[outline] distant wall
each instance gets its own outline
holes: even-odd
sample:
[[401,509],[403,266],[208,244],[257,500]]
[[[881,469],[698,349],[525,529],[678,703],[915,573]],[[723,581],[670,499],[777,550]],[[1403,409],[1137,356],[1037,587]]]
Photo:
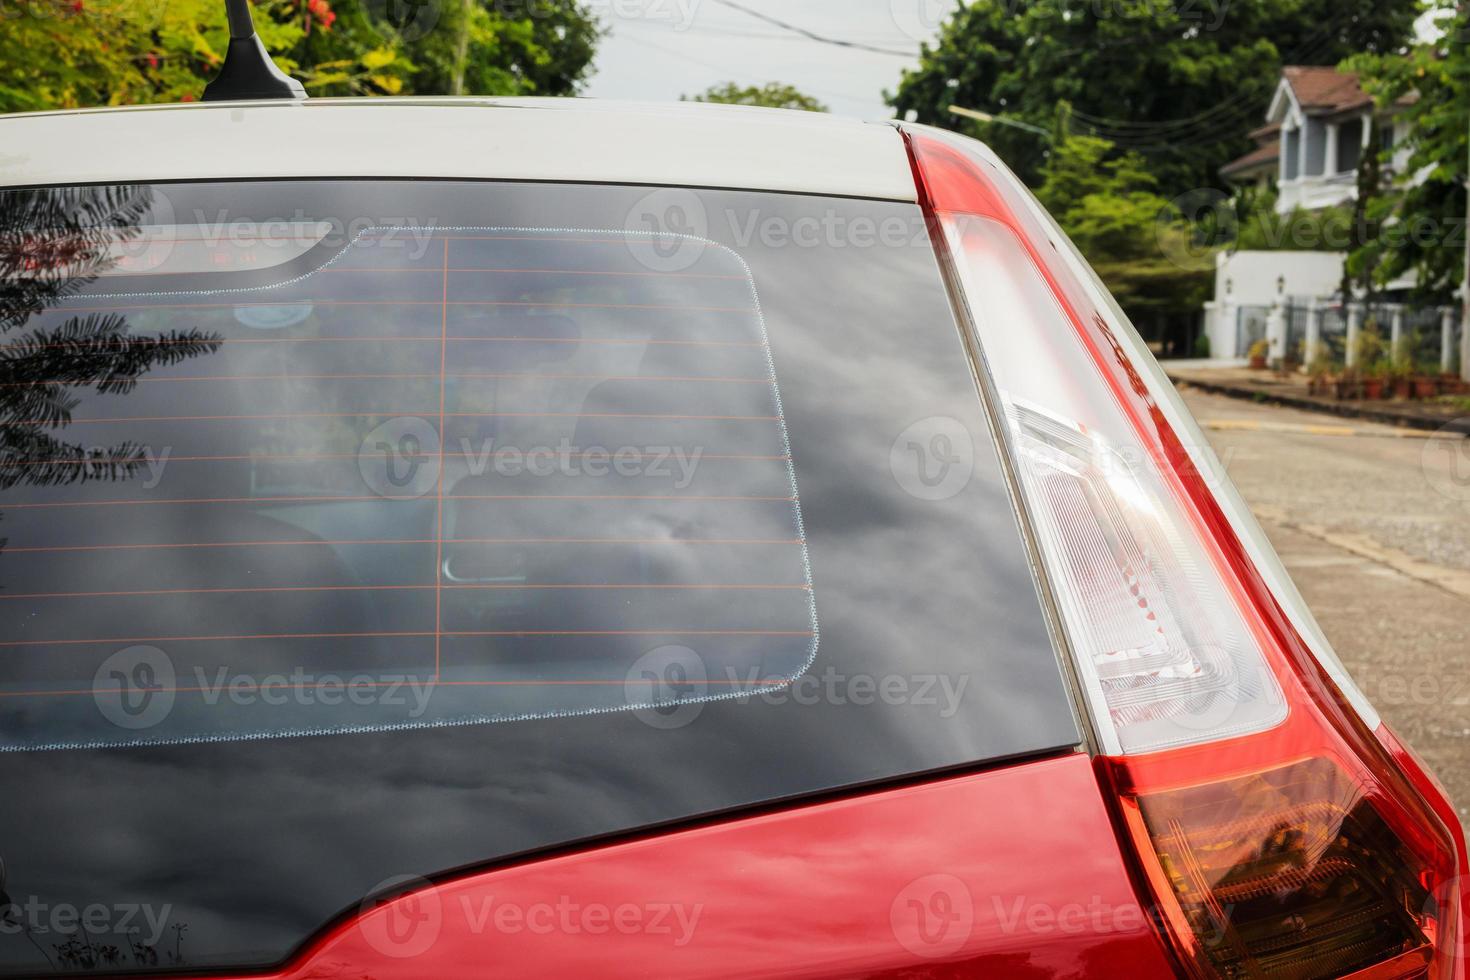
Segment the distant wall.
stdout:
[[[1217,254],[1213,310],[1206,319],[1212,358],[1229,358],[1243,356],[1244,351],[1237,351],[1237,311],[1242,307],[1268,307],[1279,298],[1327,298],[1338,292],[1343,274],[1344,254],[1316,251],[1240,251]],[[1284,288],[1278,289],[1278,278],[1284,278]]]
[[[1344,260],[1343,253],[1319,251],[1240,251],[1217,254],[1214,300],[1218,305],[1228,301],[1236,305],[1269,305],[1281,295],[1288,297],[1327,297],[1337,292],[1341,283]],[[1278,293],[1278,276],[1286,279],[1283,293]]]

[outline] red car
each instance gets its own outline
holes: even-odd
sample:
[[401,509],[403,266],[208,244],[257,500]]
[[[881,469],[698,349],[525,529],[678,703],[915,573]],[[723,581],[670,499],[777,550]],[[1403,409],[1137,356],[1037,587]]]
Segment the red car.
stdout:
[[554,976],[1464,978],[1467,932],[1464,835],[1444,792],[1356,689],[1171,386],[1088,266],[1015,177],[981,144],[936,130],[755,110],[486,99],[369,101],[279,99],[0,118],[0,515],[1,976],[97,972],[300,978]]

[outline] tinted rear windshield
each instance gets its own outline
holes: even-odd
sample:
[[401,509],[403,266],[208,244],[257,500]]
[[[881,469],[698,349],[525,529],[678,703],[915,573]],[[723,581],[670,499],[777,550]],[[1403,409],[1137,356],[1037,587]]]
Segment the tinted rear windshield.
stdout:
[[[797,795],[1073,745],[1078,739],[990,438],[918,209],[906,204],[674,189],[421,182],[320,181],[25,189],[0,192],[0,770],[14,802],[0,816],[0,849],[21,928],[0,934],[0,965],[11,971],[260,965],[277,961],[394,875],[429,875],[557,845]],[[143,908],[143,935],[127,932],[118,912],[70,934],[36,909]]]

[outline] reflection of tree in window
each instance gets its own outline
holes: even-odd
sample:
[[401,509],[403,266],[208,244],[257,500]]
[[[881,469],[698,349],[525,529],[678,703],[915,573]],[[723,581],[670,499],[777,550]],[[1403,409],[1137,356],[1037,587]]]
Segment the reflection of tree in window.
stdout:
[[26,326],[53,304],[76,294],[115,264],[119,249],[138,238],[154,197],[151,187],[117,185],[0,191],[0,347],[0,491],[18,485],[54,485],[129,478],[145,464],[146,447],[129,441],[110,446],[89,448],[57,438],[53,431],[67,427],[79,402],[78,389],[92,388],[100,394],[127,394],[148,370],[219,350],[218,334],[173,330],[157,336],[132,336],[124,316],[109,312],[77,313],[54,326]]

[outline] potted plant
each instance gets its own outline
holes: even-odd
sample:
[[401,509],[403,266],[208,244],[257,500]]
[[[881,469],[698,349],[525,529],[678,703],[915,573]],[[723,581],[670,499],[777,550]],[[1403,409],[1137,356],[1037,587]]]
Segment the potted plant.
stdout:
[[1309,368],[1308,383],[1308,394],[1315,397],[1328,394],[1332,388],[1332,379],[1330,373],[1325,366]]
[[1289,375],[1297,373],[1302,367],[1305,342],[1301,341],[1293,345],[1289,345],[1282,361],[1281,367],[1282,373]]
[[1439,383],[1438,378],[1430,374],[1417,374],[1413,380],[1413,394],[1415,398],[1427,400],[1437,397],[1439,393]]
[[1383,389],[1383,362],[1385,350],[1384,342],[1375,325],[1371,321],[1359,333],[1354,341],[1352,349],[1355,372],[1355,396],[1363,397],[1366,380],[1371,375],[1377,382],[1374,389],[1377,393],[1368,397],[1381,398]]
[[1254,370],[1262,370],[1266,368],[1269,345],[1265,339],[1260,339],[1251,344],[1247,353],[1250,368]]
[[1345,368],[1334,382],[1334,395],[1339,400],[1349,400],[1359,397],[1361,387],[1359,373],[1356,368]]
[[1331,371],[1332,365],[1328,348],[1320,341],[1316,341],[1307,352],[1305,369],[1308,376],[1308,393],[1313,396],[1326,395],[1331,391]]
[[1388,378],[1391,396],[1400,399],[1409,399],[1413,392],[1412,380],[1414,372],[1414,364],[1407,338],[1401,338],[1394,348],[1388,367]]
[[1387,366],[1380,362],[1368,367],[1364,372],[1362,384],[1362,397],[1367,400],[1380,400],[1385,397],[1385,393],[1387,377]]

